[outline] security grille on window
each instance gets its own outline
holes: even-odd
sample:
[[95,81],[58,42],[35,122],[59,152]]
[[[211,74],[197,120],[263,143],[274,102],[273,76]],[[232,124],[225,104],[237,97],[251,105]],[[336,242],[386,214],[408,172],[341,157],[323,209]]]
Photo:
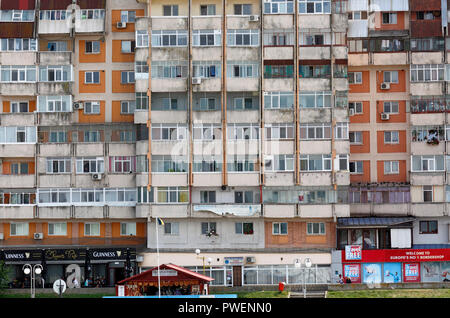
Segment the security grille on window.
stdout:
[[92,72],[85,72],[85,84],[99,84],[100,82],[100,72],[96,71]]
[[85,44],[85,53],[89,54],[89,53],[93,54],[92,53],[96,54],[100,53],[100,41],[86,41]]
[[144,48],[149,47],[149,38],[148,31],[146,30],[137,30],[136,33],[136,47],[140,48]]
[[84,113],[87,114],[100,114],[100,102],[96,101],[97,102],[84,102]]
[[104,171],[104,158],[102,157],[99,157],[95,158],[77,158],[76,161],[76,172],[77,174],[90,173],[103,173]]

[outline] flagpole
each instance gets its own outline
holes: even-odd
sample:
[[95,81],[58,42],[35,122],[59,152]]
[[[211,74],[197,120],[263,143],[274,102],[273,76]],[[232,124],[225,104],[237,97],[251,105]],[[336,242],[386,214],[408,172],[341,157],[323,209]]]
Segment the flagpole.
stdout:
[[159,252],[158,229],[158,218],[155,218],[156,235],[156,239],[157,257],[158,275],[158,294],[159,298],[161,297],[160,282],[160,263]]

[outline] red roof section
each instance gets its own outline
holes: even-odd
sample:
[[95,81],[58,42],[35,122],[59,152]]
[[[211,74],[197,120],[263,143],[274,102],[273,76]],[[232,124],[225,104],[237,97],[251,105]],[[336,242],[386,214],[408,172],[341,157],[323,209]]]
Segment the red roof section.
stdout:
[[[183,276],[191,279],[197,279],[202,280],[206,282],[210,282],[214,280],[213,278],[194,272],[182,267],[170,263],[168,264],[163,264],[159,266],[160,270],[171,269],[183,274]],[[158,269],[158,267],[153,268],[139,274],[133,276],[118,282],[117,284],[123,284],[127,282],[134,281],[153,281],[158,278],[152,275],[153,271]],[[179,278],[172,278],[169,280],[176,280]]]

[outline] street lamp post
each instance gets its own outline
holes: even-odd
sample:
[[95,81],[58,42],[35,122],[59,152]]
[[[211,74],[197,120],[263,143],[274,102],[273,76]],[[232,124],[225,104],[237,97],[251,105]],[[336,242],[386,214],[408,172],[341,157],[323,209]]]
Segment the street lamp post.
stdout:
[[31,298],[35,298],[35,281],[36,275],[40,275],[42,273],[43,269],[42,265],[38,264],[33,265],[33,266],[29,264],[25,264],[22,269],[25,275],[30,275],[31,280],[30,284]]
[[[203,275],[205,275],[205,256],[199,256],[201,252],[200,249],[196,249],[195,252],[197,256],[197,259],[202,259],[203,269]],[[209,267],[212,261],[212,259],[211,258],[207,258],[208,265]]]

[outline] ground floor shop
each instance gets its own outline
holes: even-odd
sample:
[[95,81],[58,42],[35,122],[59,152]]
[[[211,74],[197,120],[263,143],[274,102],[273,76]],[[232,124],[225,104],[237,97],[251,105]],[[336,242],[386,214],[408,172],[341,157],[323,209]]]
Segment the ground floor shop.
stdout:
[[[254,253],[250,254],[242,253],[213,253],[203,252],[197,256],[195,253],[161,253],[160,256],[161,263],[172,262],[192,271],[215,279],[209,284],[212,286],[228,286],[267,285],[277,285],[281,282],[288,284],[326,284],[332,282],[331,263],[331,253]],[[144,253],[142,263],[139,263],[141,270],[146,270],[157,266],[157,257],[156,253]],[[304,263],[307,258],[311,259],[312,266],[307,268]]]
[[44,287],[49,289],[57,279],[64,279],[67,283],[69,288],[75,287],[75,279],[81,287],[109,287],[114,286],[117,282],[126,278],[137,272],[136,261],[136,252],[135,248],[121,248],[95,249],[78,248],[68,249],[63,248],[57,249],[30,249],[0,250],[0,260],[3,260],[9,269],[9,288],[26,288],[30,287],[30,276],[23,273],[23,265],[28,264],[32,265],[39,264],[44,268],[42,274],[36,277],[36,288]]

